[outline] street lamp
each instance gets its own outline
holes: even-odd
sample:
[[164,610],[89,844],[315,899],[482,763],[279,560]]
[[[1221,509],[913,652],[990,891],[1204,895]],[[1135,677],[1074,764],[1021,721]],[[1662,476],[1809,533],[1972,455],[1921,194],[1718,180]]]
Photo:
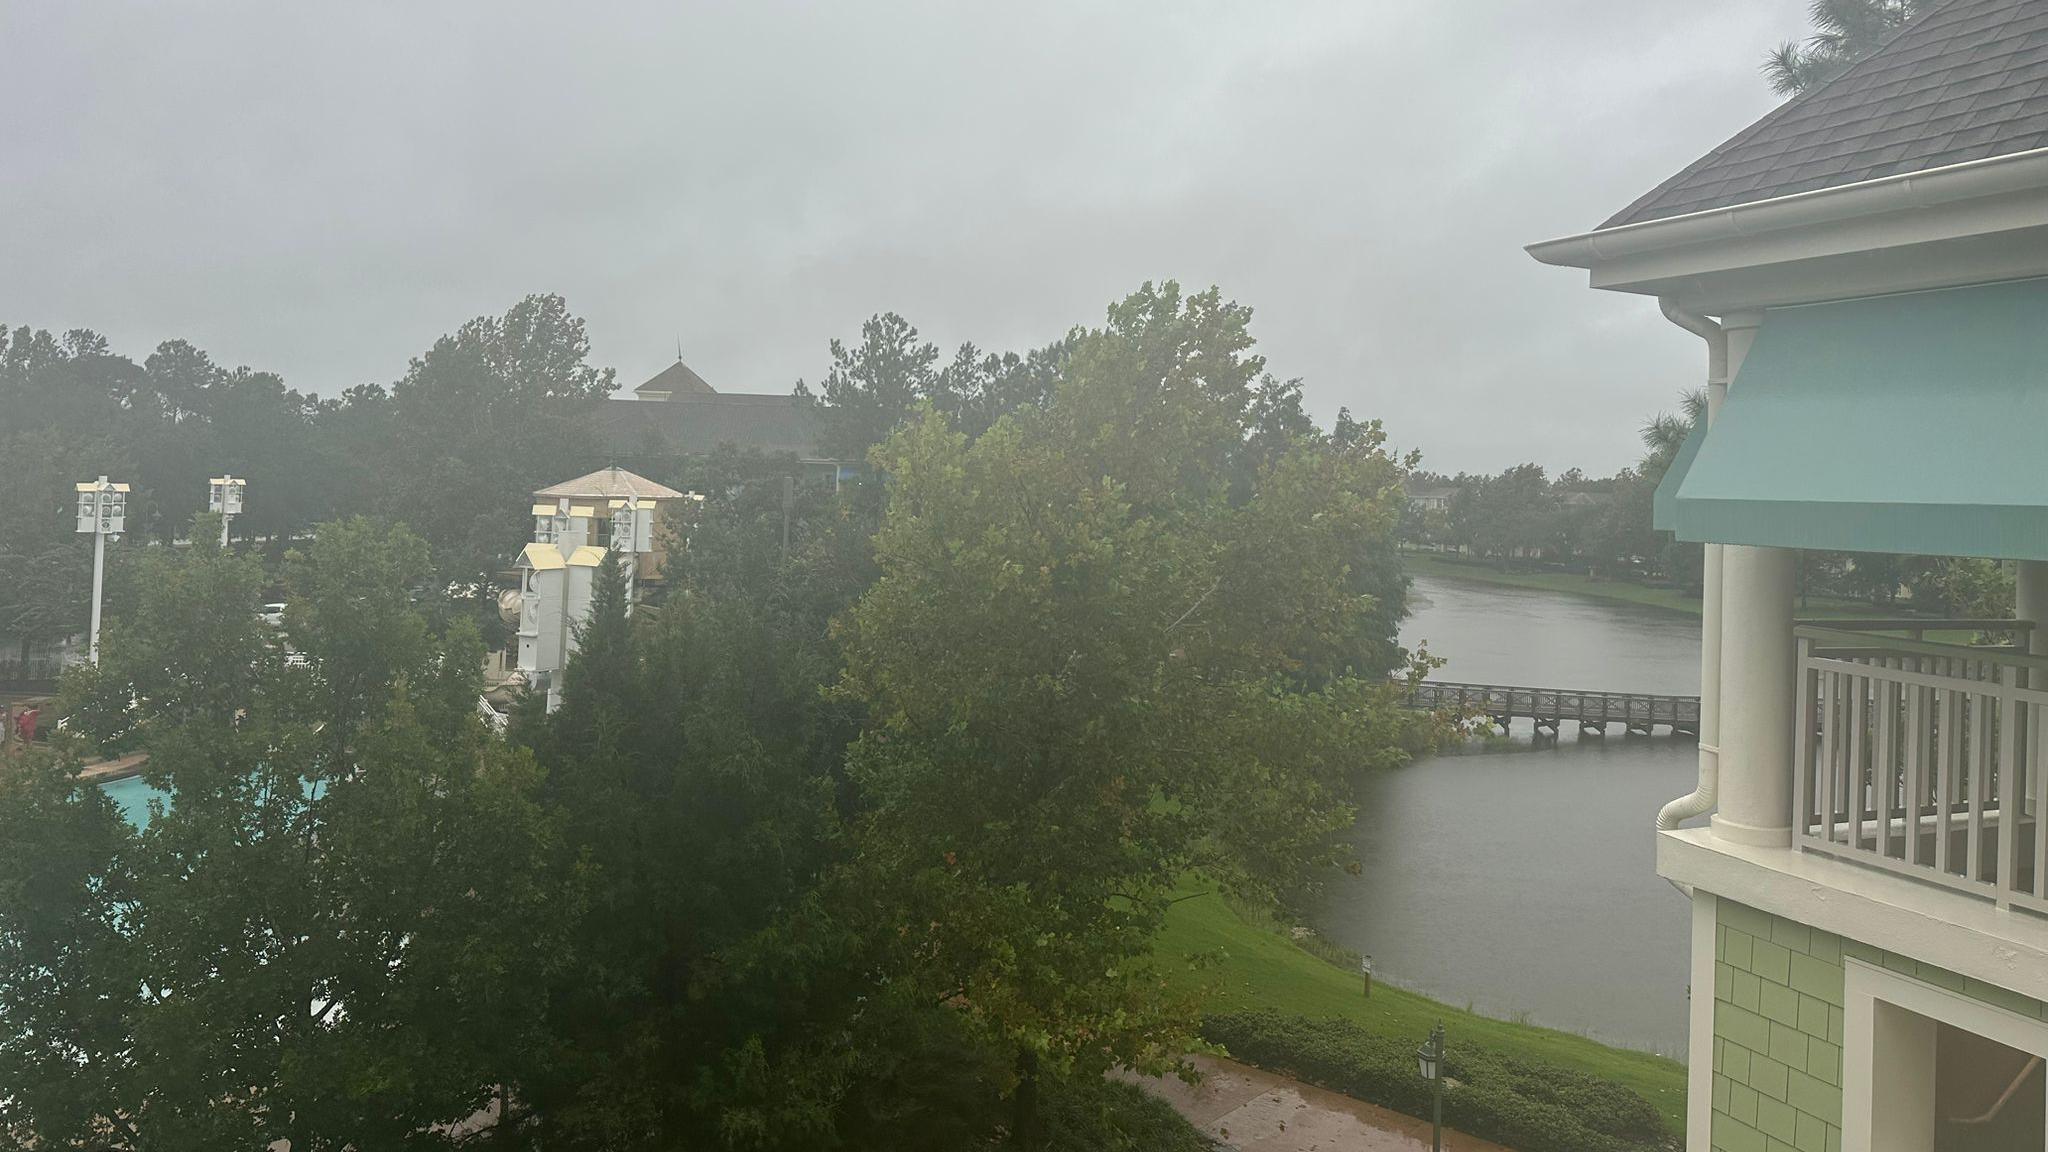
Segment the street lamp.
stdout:
[[121,534],[125,527],[125,507],[130,485],[112,482],[103,474],[94,481],[75,484],[77,495],[77,533],[94,535],[94,564],[89,639],[89,660],[96,665],[99,659],[105,544],[109,537]]
[[1442,1132],[1441,1113],[1443,1076],[1444,1028],[1439,1020],[1433,1029],[1424,1045],[1417,1051],[1418,1066],[1421,1077],[1431,1083],[1433,1091],[1433,1121],[1432,1152],[1442,1152]]
[[226,548],[229,538],[229,522],[232,516],[242,513],[247,480],[225,475],[209,480],[209,511],[221,516],[221,545]]

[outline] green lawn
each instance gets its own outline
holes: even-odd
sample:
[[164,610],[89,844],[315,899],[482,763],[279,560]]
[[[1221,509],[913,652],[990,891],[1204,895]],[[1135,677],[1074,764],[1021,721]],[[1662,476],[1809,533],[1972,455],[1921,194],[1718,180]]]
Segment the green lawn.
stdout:
[[1223,957],[1218,967],[1191,972],[1171,963],[1162,966],[1183,973],[1170,977],[1206,991],[1206,1003],[1219,1010],[1260,1007],[1314,1017],[1342,1015],[1375,1031],[1421,1043],[1438,1018],[1455,1039],[1526,1058],[1573,1068],[1632,1087],[1663,1113],[1674,1136],[1683,1134],[1686,1085],[1685,1067],[1674,1061],[1645,1053],[1613,1048],[1577,1035],[1483,1017],[1378,983],[1369,1001],[1363,996],[1360,976],[1310,955],[1275,930],[1246,923],[1213,892],[1180,901],[1172,908],[1157,946],[1162,959],[1215,951]]
[[[1503,571],[1493,563],[1422,552],[1405,551],[1400,554],[1405,568],[1412,575],[1556,592],[1643,606],[1696,616],[1702,611],[1698,598],[1675,588],[1652,587],[1623,580],[1603,580],[1579,573],[1548,571]],[[1801,618],[1910,617],[1915,614],[1904,607],[1881,608],[1864,602],[1830,597],[1813,597],[1795,607],[1795,615]],[[1931,642],[1970,643],[1973,633],[1933,631],[1925,636]]]
[[1700,599],[1675,588],[1656,588],[1620,580],[1597,580],[1583,574],[1547,571],[1503,571],[1491,563],[1452,558],[1429,553],[1404,551],[1401,555],[1403,565],[1410,574],[1557,592],[1640,605],[1697,616],[1700,612]]

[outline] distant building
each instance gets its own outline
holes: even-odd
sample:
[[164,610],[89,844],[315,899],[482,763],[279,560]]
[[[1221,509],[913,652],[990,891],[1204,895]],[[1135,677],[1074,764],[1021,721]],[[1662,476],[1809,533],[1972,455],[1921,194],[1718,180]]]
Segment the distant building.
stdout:
[[771,455],[788,454],[798,458],[804,477],[837,482],[853,476],[858,462],[832,460],[818,447],[823,424],[817,412],[792,394],[760,394],[719,392],[680,359],[636,388],[632,397],[602,400],[593,420],[600,447],[612,459],[657,472],[681,459],[710,455],[724,445]]
[[1413,477],[1403,479],[1403,488],[1408,508],[1412,511],[1423,512],[1435,511],[1447,513],[1458,488],[1453,484],[1419,480]]
[[665,556],[661,543],[679,527],[683,508],[695,498],[615,466],[536,491],[531,511],[535,519],[534,539],[519,555],[517,605],[517,668],[533,691],[545,692],[549,712],[560,705],[562,672],[576,647],[576,627],[588,618],[596,572],[605,562],[625,565],[629,581],[629,598],[642,581],[659,580]]

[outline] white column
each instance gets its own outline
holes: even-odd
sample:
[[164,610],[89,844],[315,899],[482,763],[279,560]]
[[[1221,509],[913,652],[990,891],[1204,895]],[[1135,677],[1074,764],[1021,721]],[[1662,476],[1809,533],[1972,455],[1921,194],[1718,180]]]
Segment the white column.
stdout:
[[1720,748],[1721,790],[1719,809],[1711,824],[1721,838],[1751,845],[1790,846],[1795,675],[1795,649],[1792,635],[1797,553],[1791,550],[1727,544],[1723,550]]
[[2033,621],[2036,626],[2031,636],[2030,651],[2036,655],[2048,654],[2048,561],[2024,560],[2017,564],[2015,618]]
[[100,659],[100,647],[106,532],[94,530],[94,562],[89,634],[89,662],[96,666]]

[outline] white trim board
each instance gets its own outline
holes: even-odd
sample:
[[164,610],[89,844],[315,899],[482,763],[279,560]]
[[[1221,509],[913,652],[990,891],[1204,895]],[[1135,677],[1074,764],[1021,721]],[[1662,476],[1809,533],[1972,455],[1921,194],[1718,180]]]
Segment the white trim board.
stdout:
[[1717,899],[1712,893],[1695,889],[1692,896],[1692,944],[1689,998],[1688,1088],[1686,1146],[1690,1149],[1710,1149],[1711,1143],[1713,1076],[1716,942],[1717,934]]
[[1927,1044],[1924,1068],[1896,1057],[1883,1068],[1877,1066],[1875,1057],[1887,1006],[1960,1028],[2030,1054],[2048,1058],[2048,1024],[1889,970],[1854,957],[1845,957],[1845,1009],[1842,1081],[1842,1152],[1925,1152],[1917,1135],[1896,1130],[1879,1112],[1892,1107],[1923,1107],[1931,1112],[1934,1087],[1931,1035]]
[[1744,846],[1716,837],[1708,828],[1658,832],[1657,869],[1660,876],[1849,939],[1864,942],[2038,1000],[2048,1001],[2048,917],[1993,907],[1992,902],[1883,871],[1789,848]]

